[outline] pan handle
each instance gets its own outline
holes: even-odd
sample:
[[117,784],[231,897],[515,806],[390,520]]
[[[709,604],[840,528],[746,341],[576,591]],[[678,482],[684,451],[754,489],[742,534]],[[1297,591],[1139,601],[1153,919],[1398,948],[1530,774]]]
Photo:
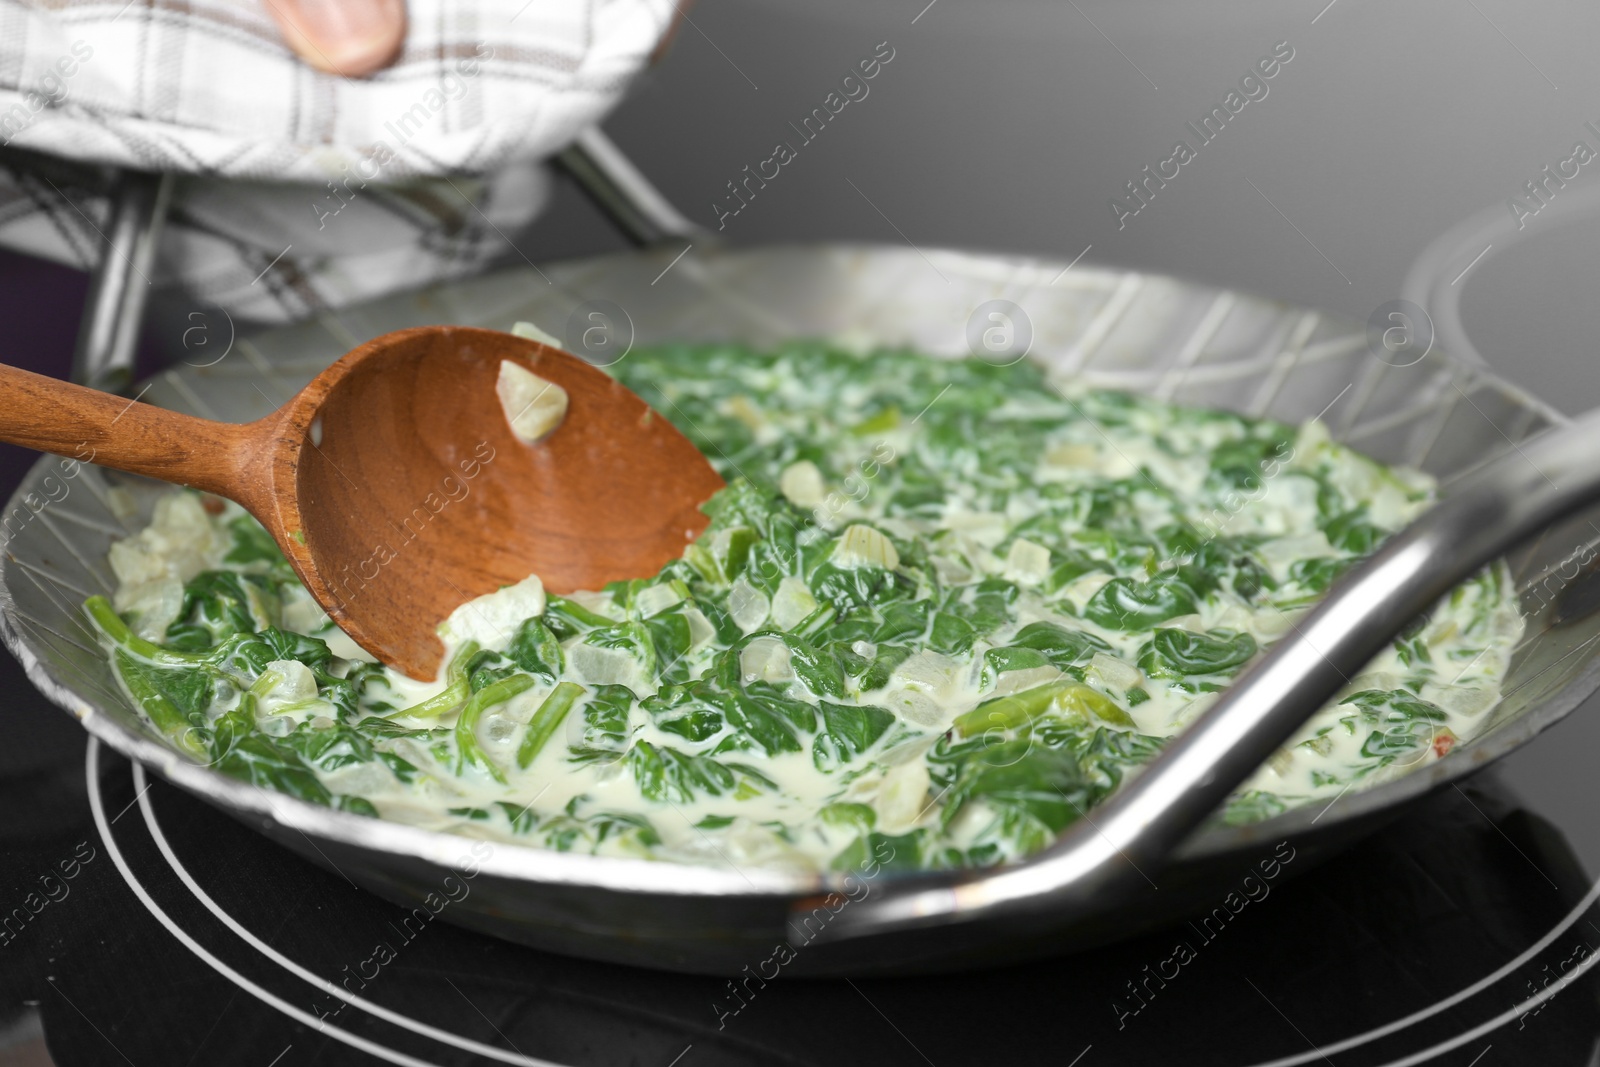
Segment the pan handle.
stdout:
[[174,175],[121,170],[110,183],[106,242],[91,277],[73,360],[72,380],[109,393],[124,391],[132,383],[137,341],[151,287],[150,278],[159,237],[171,201]]
[[711,239],[711,234],[679,212],[599,127],[594,126],[581,133],[570,146],[555,157],[556,163],[571,176],[589,197],[625,236],[637,246],[644,247],[674,239],[687,239],[702,243]]
[[990,871],[884,885],[836,914],[821,936],[840,939],[1004,917],[1019,918],[1067,908],[1091,911],[1135,887],[1215,811],[1233,791],[1406,626],[1464,579],[1526,538],[1600,497],[1600,410],[1507,450],[1346,575],[1284,641],[1242,675],[1220,699],[1125,788],[1069,829],[1053,846],[1023,863]]

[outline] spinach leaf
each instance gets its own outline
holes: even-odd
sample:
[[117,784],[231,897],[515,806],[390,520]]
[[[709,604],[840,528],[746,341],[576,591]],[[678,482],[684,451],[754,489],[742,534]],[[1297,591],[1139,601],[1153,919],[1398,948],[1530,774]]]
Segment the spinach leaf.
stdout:
[[224,562],[239,565],[262,562],[275,566],[288,564],[281,551],[262,525],[252,517],[244,515],[235,518],[227,524],[232,537],[232,545],[224,557]]
[[1117,787],[1128,770],[1148,762],[1161,752],[1166,739],[1130,731],[1100,727],[1085,739],[1081,732],[1073,735],[1070,744],[1085,772],[1095,787],[1099,796],[1106,796]]
[[589,630],[582,639],[582,643],[601,648],[625,652],[638,661],[646,677],[655,677],[659,661],[651,631],[643,623],[627,622]]
[[[119,651],[115,662],[120,674],[157,726],[170,734],[186,724],[198,727],[206,725],[206,716],[215,692],[212,674],[203,668],[162,668]],[[169,704],[181,719],[175,719],[162,707],[158,712],[159,703],[150,699],[154,695]]]
[[932,628],[928,643],[933,649],[947,654],[958,655],[967,653],[976,639],[977,632],[973,624],[953,613],[941,611],[934,615]]
[[246,589],[249,579],[245,576],[231,571],[203,571],[186,583],[182,603],[177,620],[167,629],[168,642],[185,651],[201,651],[232,635],[254,633],[258,625],[253,607],[252,591],[256,602],[275,598],[257,586]]
[[360,730],[346,723],[336,723],[330,727],[318,728],[307,722],[302,722],[290,733],[275,741],[294,752],[306,762],[330,771],[352,764],[369,762],[377,757],[371,740]]
[[1247,552],[1242,552],[1233,558],[1234,570],[1230,580],[1230,585],[1234,593],[1247,601],[1253,601],[1264,591],[1275,591],[1278,587],[1278,583],[1269,570],[1253,555]]
[[1284,802],[1277,795],[1261,791],[1250,791],[1233,797],[1227,802],[1222,815],[1222,820],[1226,825],[1235,826],[1263,821],[1287,810]]
[[984,654],[981,680],[984,688],[994,684],[999,675],[1006,672],[1032,669],[1053,666],[1051,659],[1042,652],[1031,648],[1011,646],[988,649]]
[[554,632],[538,618],[530,618],[521,623],[508,647],[507,655],[519,670],[537,677],[546,684],[555,684],[565,666],[561,645]]
[[716,746],[714,754],[747,748],[753,745],[769,756],[784,752],[801,752],[803,748],[792,716],[801,713],[814,714],[809,705],[787,701],[769,691],[761,691],[752,686],[752,692],[735,692],[710,691],[706,695],[720,710],[733,733]]
[[871,831],[875,825],[876,811],[871,805],[855,802],[835,802],[827,805],[820,810],[818,817],[826,825],[857,829],[863,833]]
[[829,861],[830,868],[836,871],[905,873],[924,869],[927,831],[923,829],[916,829],[905,834],[892,836],[876,832],[864,833]]
[[691,647],[692,637],[688,619],[681,609],[665,611],[646,620],[643,624],[649,633],[656,660],[655,676],[666,683],[681,682],[687,680],[689,673],[689,665],[686,659]]
[[1093,572],[1104,572],[1109,573],[1111,569],[1108,564],[1082,553],[1069,553],[1064,561],[1055,565],[1043,586],[1044,593],[1053,594],[1084,575]]
[[268,627],[253,635],[271,651],[270,660],[295,660],[316,671],[326,672],[331,665],[332,654],[324,640],[273,627]]
[[885,644],[878,646],[873,660],[860,677],[858,685],[864,693],[879,689],[888,684],[892,671],[911,656],[911,649],[904,646]]
[[546,598],[546,609],[541,621],[559,638],[564,639],[585,633],[593,629],[608,627],[615,625],[612,620],[588,610],[575,601],[559,596],[551,595]]
[[1362,725],[1373,728],[1363,744],[1361,755],[1375,762],[1362,770],[1364,774],[1393,762],[1401,756],[1413,753],[1433,742],[1436,736],[1444,731],[1449,716],[1434,704],[1403,690],[1388,691],[1366,690],[1347,697],[1342,703],[1358,709],[1355,717]]
[[875,642],[887,642],[905,638],[920,639],[927,629],[932,604],[928,600],[900,601],[882,608],[882,621],[869,638]]
[[819,706],[823,728],[813,739],[813,762],[818,769],[826,772],[852,760],[870,748],[895,721],[895,716],[885,709],[868,705],[860,706],[839,704],[823,701]]
[[252,732],[235,738],[227,751],[212,764],[220,771],[255,785],[273,789],[301,799],[326,806],[332,803],[333,797],[313,771],[293,749],[259,733]]
[[812,693],[819,697],[842,697],[846,694],[845,675],[838,658],[829,646],[817,646],[795,635],[776,631],[761,631],[751,637],[767,636],[781,641],[789,648],[791,669]]
[[1360,561],[1354,558],[1343,558],[1324,557],[1297,561],[1290,565],[1288,577],[1309,592],[1321,593],[1346,571]]
[[722,713],[697,697],[698,684],[678,684],[667,686],[641,701],[641,707],[646,711],[657,728],[679,735],[692,742],[704,742],[721,732],[725,725]]
[[1321,526],[1328,540],[1335,548],[1360,556],[1369,555],[1382,539],[1387,536],[1387,532],[1366,520],[1366,510],[1364,506],[1336,515]]
[[1157,578],[1145,583],[1138,583],[1126,578],[1116,578],[1107,583],[1085,603],[1084,613],[1087,618],[1109,630],[1122,631],[1137,631],[1149,629],[1168,619],[1198,612],[1198,605],[1193,590],[1183,582],[1171,579]]
[[618,812],[599,812],[586,816],[579,816],[569,809],[566,813],[548,817],[539,828],[541,840],[545,847],[564,852],[573,851],[584,845],[586,851],[595,852],[606,840],[620,840],[646,850],[661,843],[660,836],[648,819],[640,815]]
[[1181,679],[1199,675],[1225,674],[1235,670],[1256,654],[1257,645],[1251,634],[1222,629],[1203,634],[1176,628],[1158,628],[1151,641],[1142,648],[1138,660],[1139,668],[1149,676]]
[[842,568],[828,562],[823,562],[808,574],[808,585],[818,602],[831,604],[841,617],[856,611],[868,609],[886,597],[880,595],[893,587],[892,575],[885,568],[871,566]]
[[634,706],[634,692],[625,685],[596,685],[584,707],[584,724],[582,728],[582,743],[573,748],[573,758],[580,763],[597,760],[612,760],[620,755],[627,744],[629,712]]
[[735,774],[712,758],[684,753],[670,747],[658,747],[646,741],[638,741],[630,748],[627,757],[627,765],[641,792],[647,799],[658,802],[692,803],[698,793],[719,797],[735,788]]
[[1101,638],[1080,630],[1071,630],[1052,622],[1040,621],[1025,626],[1012,638],[1010,647],[1035,650],[1043,654],[1050,664],[1064,670],[1073,666],[1088,663],[1096,652],[1111,652],[1113,647]]
[[1264,474],[1275,461],[1280,463],[1292,453],[1293,431],[1283,426],[1279,434],[1266,438],[1251,436],[1223,441],[1212,450],[1210,469],[1225,484],[1252,492],[1258,491],[1262,488]]
[[963,766],[961,775],[947,796],[941,816],[941,827],[948,827],[971,803],[981,800],[997,817],[985,834],[1003,840],[1016,855],[1026,855],[1048,846],[1065,827],[1077,819],[1095,801],[1095,791],[1078,762],[1070,753],[1038,746],[1028,739],[1021,738],[985,748]]

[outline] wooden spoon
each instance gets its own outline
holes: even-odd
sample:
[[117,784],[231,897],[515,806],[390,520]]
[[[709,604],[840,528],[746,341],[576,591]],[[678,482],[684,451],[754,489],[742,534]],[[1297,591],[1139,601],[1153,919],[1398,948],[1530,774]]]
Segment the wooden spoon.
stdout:
[[[614,379],[566,352],[498,331],[430,326],[385,334],[347,353],[276,412],[252,423],[228,425],[181,414],[0,365],[0,440],[80,460],[92,449],[95,463],[214,493],[240,503],[266,527],[314,598],[363,649],[417,680],[435,678],[445,648],[434,630],[458,605],[535,573],[556,593],[599,588],[608,581],[650,576],[675,557],[708,523],[697,507],[724,484],[700,452],[667,421]],[[495,389],[502,361],[511,361],[566,390],[570,401],[565,419],[551,434],[529,446],[513,434]]]

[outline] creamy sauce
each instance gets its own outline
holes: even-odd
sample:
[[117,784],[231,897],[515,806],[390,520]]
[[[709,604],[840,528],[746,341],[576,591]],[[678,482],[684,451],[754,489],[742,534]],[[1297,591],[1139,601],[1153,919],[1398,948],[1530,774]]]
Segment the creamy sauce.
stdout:
[[[93,608],[126,688],[165,733],[227,772],[321,802],[429,828],[566,849],[717,865],[849,869],[888,837],[900,866],[941,867],[995,863],[1040,849],[1211,703],[1230,678],[1290,630],[1335,575],[1428,506],[1434,487],[1424,474],[1383,466],[1332,442],[1319,422],[1297,428],[1115,394],[1065,392],[1029,363],[1005,369],[890,352],[858,357],[811,343],[768,353],[690,345],[631,354],[618,375],[694,439],[731,483],[708,506],[710,529],[659,576],[569,598],[547,597],[536,577],[461,607],[441,627],[451,669],[425,685],[371,663],[317,609],[252,519],[184,492],[162,499],[150,528],[112,551],[121,617]],[[1223,817],[1244,822],[1410,771],[1475,733],[1494,704],[1523,624],[1503,565],[1467,581],[1382,654],[1242,787]]]

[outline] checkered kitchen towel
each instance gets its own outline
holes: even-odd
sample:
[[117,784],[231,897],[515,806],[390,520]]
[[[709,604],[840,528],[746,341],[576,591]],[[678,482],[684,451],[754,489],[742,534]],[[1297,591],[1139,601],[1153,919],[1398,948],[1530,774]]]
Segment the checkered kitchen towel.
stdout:
[[660,41],[673,16],[673,0],[409,0],[409,36],[394,65],[366,79],[347,79],[314,71],[289,52],[261,0],[0,0],[0,244],[69,264],[90,267],[104,246],[106,165],[181,174],[153,281],[255,321],[282,321],[409,286],[471,274],[508,251],[508,239],[535,216],[547,197],[548,178],[540,160],[565,146],[613,105]]

